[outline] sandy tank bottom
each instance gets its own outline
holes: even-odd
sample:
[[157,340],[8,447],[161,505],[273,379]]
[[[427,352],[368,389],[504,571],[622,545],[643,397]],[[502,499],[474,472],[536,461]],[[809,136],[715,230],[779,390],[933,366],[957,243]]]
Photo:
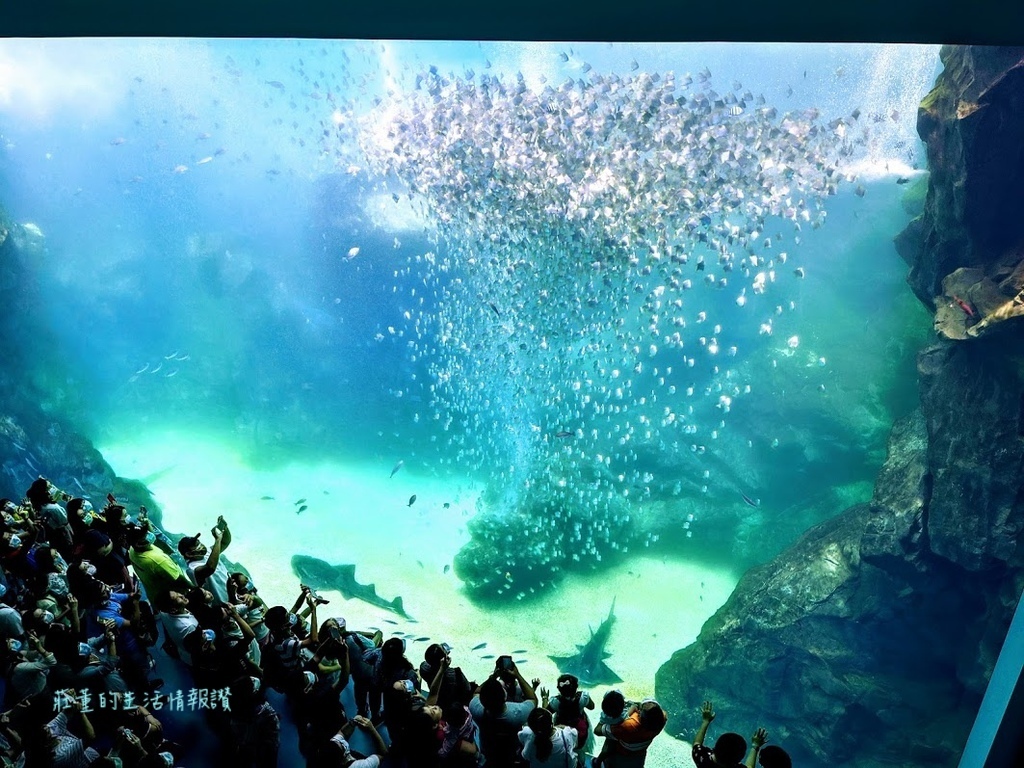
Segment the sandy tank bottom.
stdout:
[[[226,556],[247,566],[267,604],[292,605],[300,590],[289,561],[297,552],[337,564],[354,563],[357,581],[373,585],[385,600],[400,595],[413,622],[358,600],[344,600],[337,591],[322,591],[331,604],[322,607],[320,617],[344,616],[351,628],[381,627],[386,637],[397,630],[410,634],[406,656],[417,666],[430,642],[448,642],[453,648],[453,658],[471,680],[483,681],[495,663],[481,656],[514,653],[523,674],[552,690],[558,671],[548,655],[570,655],[606,617],[614,599],[616,621],[606,648],[611,655],[606,663],[625,681],[618,686],[629,699],[653,695],[655,671],[673,652],[694,641],[703,623],[729,598],[738,575],[641,553],[602,573],[568,576],[556,590],[529,602],[512,599],[506,607],[484,609],[468,600],[453,572],[444,570],[469,537],[465,524],[473,514],[480,489],[468,483],[418,476],[411,461],[392,477],[390,463],[296,463],[263,471],[249,467],[230,446],[194,433],[141,432],[130,438],[98,447],[119,476],[140,478],[154,476],[149,486],[163,510],[165,527],[173,532],[202,535],[211,544],[210,530],[220,514],[230,523],[233,539]],[[653,768],[692,765],[688,743],[662,735],[651,746],[647,764]],[[597,703],[611,686],[589,688]],[[699,724],[699,701],[692,702],[693,728]]]

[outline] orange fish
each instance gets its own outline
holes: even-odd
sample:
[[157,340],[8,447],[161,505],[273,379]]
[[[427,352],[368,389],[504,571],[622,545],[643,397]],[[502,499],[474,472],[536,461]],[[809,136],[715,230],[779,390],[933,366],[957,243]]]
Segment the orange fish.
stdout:
[[969,304],[957,296],[953,295],[954,300],[965,313],[969,317],[974,317],[975,313]]

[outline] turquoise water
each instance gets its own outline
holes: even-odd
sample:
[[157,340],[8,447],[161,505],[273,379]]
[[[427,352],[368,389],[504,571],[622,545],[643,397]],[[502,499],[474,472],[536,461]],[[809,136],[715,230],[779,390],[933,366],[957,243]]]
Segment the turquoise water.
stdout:
[[[925,175],[913,117],[939,66],[934,47],[500,44],[303,41],[8,41],[0,44],[0,194],[46,297],[42,310],[63,364],[48,404],[79,426],[123,477],[147,477],[171,531],[207,530],[211,507],[245,523],[233,551],[281,602],[294,590],[289,558],[298,551],[334,563],[352,563],[389,598],[396,595],[437,637],[488,621],[491,642],[515,631],[536,656],[537,673],[555,674],[547,656],[565,653],[605,616],[613,595],[621,624],[643,629],[651,656],[630,661],[624,632],[609,647],[632,696],[651,692],[656,666],[691,641],[749,565],[766,561],[812,525],[869,496],[890,425],[916,405],[913,358],[931,324],[907,288],[891,239],[910,220],[903,198]],[[374,608],[349,600],[351,619],[380,622]],[[318,502],[297,518],[292,500],[312,494]],[[686,601],[673,600],[680,582],[694,587]],[[643,577],[665,587],[637,594]]]

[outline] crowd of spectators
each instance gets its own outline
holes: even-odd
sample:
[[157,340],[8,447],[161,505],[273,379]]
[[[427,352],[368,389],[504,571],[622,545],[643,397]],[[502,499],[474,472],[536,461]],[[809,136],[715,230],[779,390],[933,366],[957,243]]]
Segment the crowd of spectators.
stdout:
[[[572,674],[557,677],[554,696],[536,679],[525,679],[510,656],[499,656],[489,677],[477,685],[453,664],[449,645],[432,643],[417,666],[406,655],[405,639],[348,627],[343,616],[322,616],[328,601],[302,584],[291,607],[265,604],[248,572],[227,569],[222,554],[231,544],[231,528],[222,516],[210,530],[208,547],[201,532],[172,542],[150,519],[144,506],[134,515],[111,494],[99,511],[85,498],[69,496],[40,476],[19,503],[0,498],[0,652],[4,666],[0,750],[4,766],[75,768],[98,765],[140,768],[189,765],[190,747],[165,738],[167,720],[186,696],[219,741],[217,764],[272,768],[281,758],[282,720],[295,724],[299,752],[312,768],[378,768],[382,765],[413,768],[583,768],[590,759],[596,768],[642,768],[649,746],[665,727],[667,715],[653,698],[631,703],[617,690],[604,695],[597,725],[593,729],[587,714],[596,704]],[[707,702],[692,753],[697,765],[739,765],[747,744],[738,734],[723,734],[711,751],[702,745],[714,712]],[[756,731],[748,767],[787,768],[789,759],[778,747],[764,747],[766,734]],[[194,686],[187,692],[163,690],[164,681],[154,676],[157,659],[186,671]]]

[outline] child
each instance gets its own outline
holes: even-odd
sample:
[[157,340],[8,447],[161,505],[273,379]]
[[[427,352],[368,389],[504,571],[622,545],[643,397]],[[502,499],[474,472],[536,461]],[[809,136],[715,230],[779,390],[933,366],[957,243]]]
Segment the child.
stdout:
[[757,764],[764,768],[791,768],[792,764],[790,756],[782,748],[774,745],[764,746],[767,739],[767,731],[763,728],[757,728],[751,739],[751,749],[745,762],[746,768],[756,768]]
[[438,752],[442,765],[454,768],[472,768],[482,763],[483,757],[477,748],[478,728],[467,707],[457,701],[453,701],[444,709],[443,720],[443,740]]
[[601,751],[592,761],[592,768],[598,768],[611,752],[613,739],[608,730],[611,726],[621,724],[633,712],[632,708],[627,709],[625,699],[622,693],[616,689],[606,693],[602,701],[602,713],[594,733],[605,737]]
[[577,732],[578,738],[576,751],[579,765],[584,765],[584,753],[593,747],[593,739],[591,735],[590,723],[585,711],[587,709],[594,709],[594,703],[588,692],[578,690],[578,678],[569,674],[563,674],[556,680],[558,694],[549,701],[542,702],[543,706],[553,713],[555,724],[574,728]]
[[711,701],[705,701],[702,706],[702,723],[694,739],[692,749],[692,758],[696,768],[742,768],[741,762],[747,750],[746,740],[738,733],[724,733],[716,741],[714,749],[710,749],[703,744],[708,728],[715,715]]

